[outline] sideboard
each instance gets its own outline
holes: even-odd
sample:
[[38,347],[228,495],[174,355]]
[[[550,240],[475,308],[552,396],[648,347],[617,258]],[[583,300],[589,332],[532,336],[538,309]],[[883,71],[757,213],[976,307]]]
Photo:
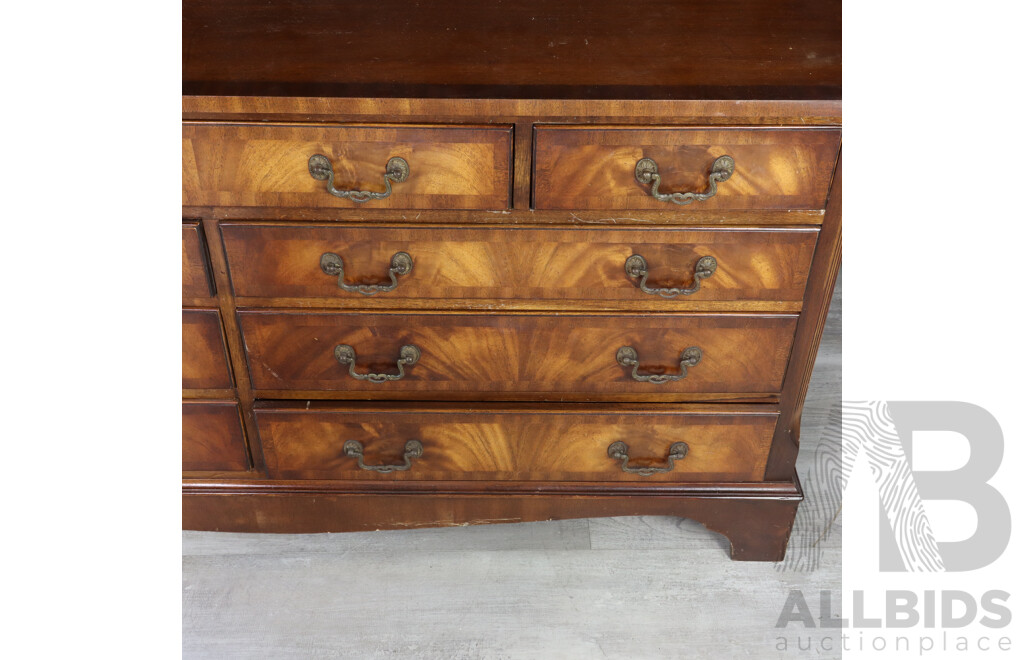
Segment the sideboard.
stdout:
[[734,560],[782,559],[802,493],[796,471],[801,412],[841,256],[841,3],[831,1],[637,2],[378,2],[186,0],[183,5],[182,239],[183,527],[196,530],[312,533],[636,515],[686,516],[729,538]]

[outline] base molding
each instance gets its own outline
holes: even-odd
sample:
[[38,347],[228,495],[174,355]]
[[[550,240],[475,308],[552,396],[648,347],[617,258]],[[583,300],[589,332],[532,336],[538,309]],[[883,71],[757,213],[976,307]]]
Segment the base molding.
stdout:
[[478,484],[457,483],[429,484],[408,481],[395,488],[370,490],[336,482],[211,482],[196,480],[183,484],[182,529],[208,531],[283,533],[315,533],[386,530],[616,516],[665,515],[692,519],[729,538],[733,560],[782,561],[799,504],[804,499],[798,480],[791,481],[754,484],[647,485],[638,488],[636,484],[594,484],[589,487],[561,488],[559,484],[513,483],[496,490],[492,481],[484,492]]

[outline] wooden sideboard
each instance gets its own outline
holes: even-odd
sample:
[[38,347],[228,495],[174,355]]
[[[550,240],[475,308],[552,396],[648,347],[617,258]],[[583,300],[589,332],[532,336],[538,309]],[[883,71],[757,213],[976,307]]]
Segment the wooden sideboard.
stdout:
[[828,1],[646,2],[402,2],[187,0],[183,4],[182,250],[183,525],[186,529],[258,532],[333,532],[627,515],[667,515],[693,518],[730,539],[734,559],[781,560],[802,494],[795,470],[801,413],[841,255],[841,86],[840,3]]

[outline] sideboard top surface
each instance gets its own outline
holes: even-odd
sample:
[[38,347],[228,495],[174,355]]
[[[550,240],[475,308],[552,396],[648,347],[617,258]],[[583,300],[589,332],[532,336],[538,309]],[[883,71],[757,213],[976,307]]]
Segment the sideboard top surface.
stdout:
[[732,0],[725,2],[674,0],[597,0],[564,2],[549,0],[185,0],[183,4],[183,95],[212,96],[612,100],[755,100],[836,101],[841,99],[841,3],[837,0]]

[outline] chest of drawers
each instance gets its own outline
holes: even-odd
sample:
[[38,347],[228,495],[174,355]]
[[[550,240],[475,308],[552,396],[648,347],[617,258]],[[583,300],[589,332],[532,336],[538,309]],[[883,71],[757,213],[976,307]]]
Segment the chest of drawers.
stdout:
[[188,0],[184,3],[183,188],[183,524],[186,529],[259,532],[332,532],[626,515],[668,515],[692,518],[729,537],[734,559],[781,560],[802,494],[795,470],[802,408],[841,254],[840,58],[839,2],[738,2],[708,7],[679,0],[563,6],[558,3],[270,2]]

